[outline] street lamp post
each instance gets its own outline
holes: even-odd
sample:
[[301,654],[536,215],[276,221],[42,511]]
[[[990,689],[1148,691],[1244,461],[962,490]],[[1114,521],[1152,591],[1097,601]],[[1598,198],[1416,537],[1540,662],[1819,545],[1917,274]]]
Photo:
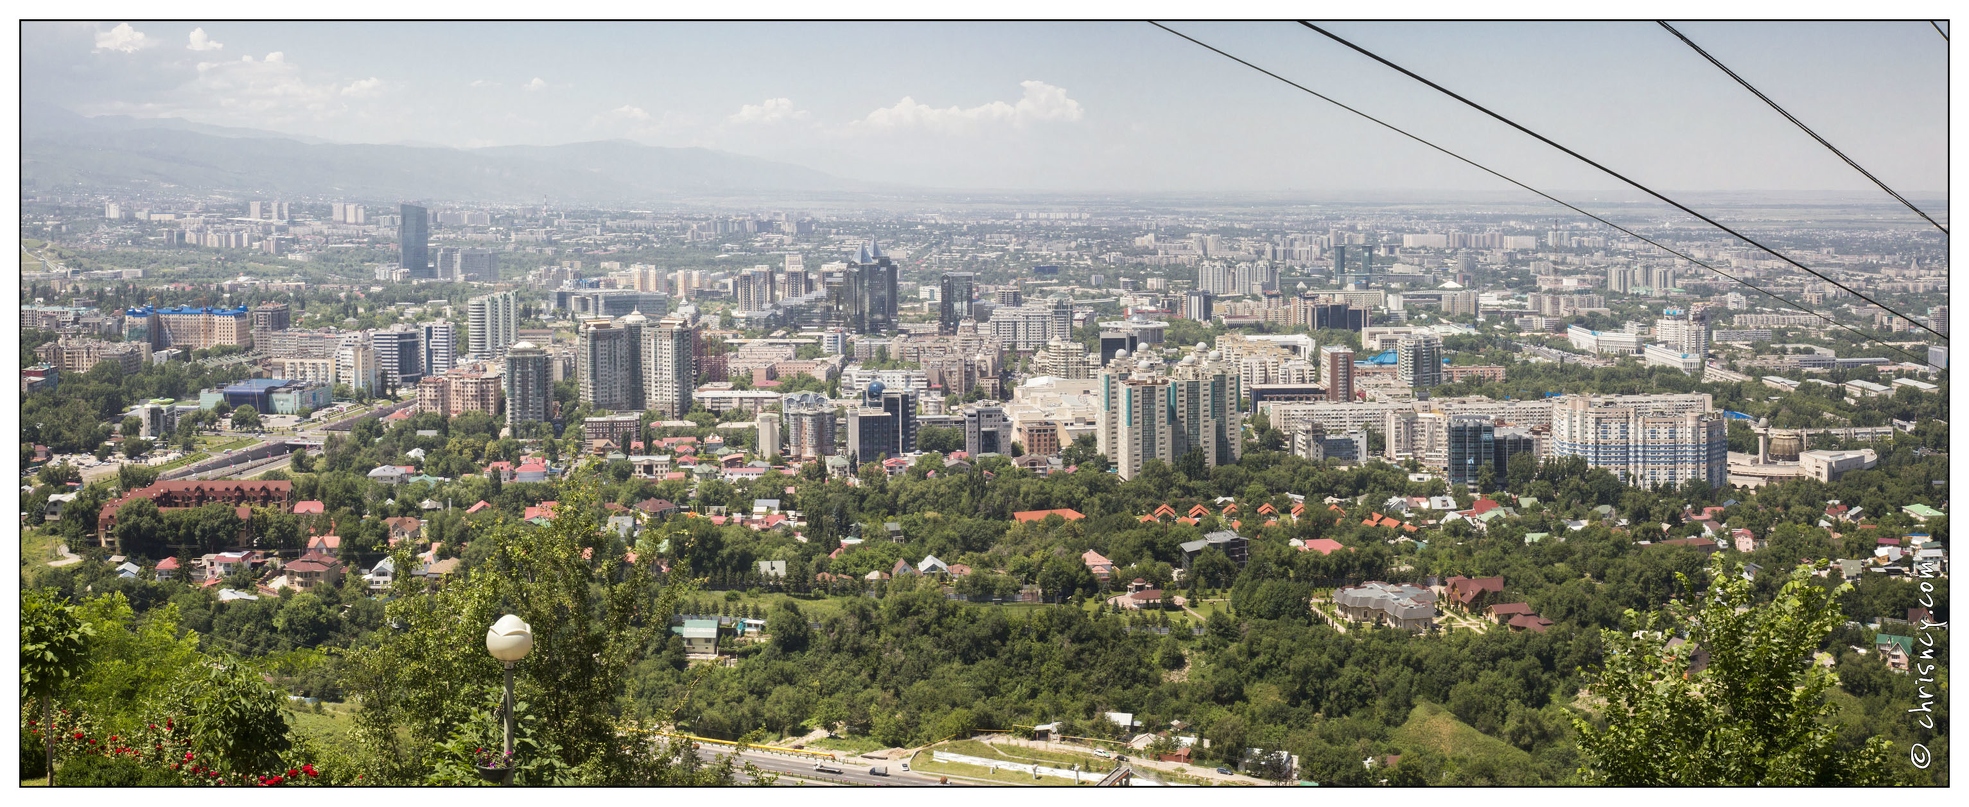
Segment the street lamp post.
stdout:
[[486,636],[486,646],[489,653],[503,664],[505,672],[502,711],[504,722],[504,734],[502,764],[507,766],[502,783],[511,785],[514,725],[513,702],[513,672],[515,665],[529,653],[533,645],[533,636],[527,623],[515,615],[507,613],[490,627]]

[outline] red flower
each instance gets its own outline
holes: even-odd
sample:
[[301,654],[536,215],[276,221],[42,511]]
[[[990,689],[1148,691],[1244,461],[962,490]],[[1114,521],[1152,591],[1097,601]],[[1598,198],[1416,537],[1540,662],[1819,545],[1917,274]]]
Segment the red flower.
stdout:
[[74,732],[73,739],[80,740],[84,738],[84,733],[80,731]]
[[108,738],[110,742],[117,742],[119,738],[117,735],[112,735]]
[[288,777],[293,777],[299,775],[299,772],[295,769],[291,768],[287,770],[286,775]]
[[310,762],[302,766],[302,770],[308,777],[313,778],[317,776],[317,772]]
[[194,759],[194,752],[187,751],[184,756],[184,761],[190,761]]
[[284,777],[276,775],[267,780],[271,785],[278,785],[284,782]]

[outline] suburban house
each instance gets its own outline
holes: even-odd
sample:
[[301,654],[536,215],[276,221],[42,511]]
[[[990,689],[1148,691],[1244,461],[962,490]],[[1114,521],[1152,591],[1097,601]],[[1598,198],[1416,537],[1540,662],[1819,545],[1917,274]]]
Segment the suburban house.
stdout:
[[1022,523],[1041,521],[1052,515],[1058,515],[1066,521],[1076,521],[1086,517],[1080,512],[1072,509],[1060,508],[1044,510],[1019,511],[1012,514],[1015,521]]
[[1113,573],[1114,567],[1112,561],[1091,549],[1083,553],[1083,562],[1099,583],[1105,584]]
[[1343,617],[1353,621],[1367,623],[1384,622],[1394,627],[1414,631],[1426,630],[1433,627],[1436,614],[1435,595],[1431,590],[1412,585],[1373,581],[1335,591],[1333,600]]
[[1503,580],[1501,576],[1481,578],[1469,578],[1455,575],[1446,581],[1444,594],[1447,601],[1465,612],[1478,612],[1503,592]]
[[1911,637],[1880,633],[1875,637],[1875,648],[1889,669],[1901,672],[1908,672],[1910,659],[1914,651],[1914,642]]
[[366,474],[369,479],[393,485],[401,484],[409,474],[402,466],[380,465]]
[[331,556],[310,552],[299,559],[285,564],[283,571],[293,586],[302,591],[311,591],[320,586],[333,586],[339,584],[343,573],[343,566],[340,561]]
[[376,564],[364,577],[369,589],[373,591],[386,589],[394,582],[395,572],[393,560],[386,556]]
[[1183,553],[1183,568],[1187,570],[1191,569],[1195,558],[1207,548],[1215,547],[1226,554],[1231,560],[1241,568],[1248,560],[1248,540],[1232,531],[1223,530],[1206,534],[1203,539],[1183,543],[1178,546]]
[[407,516],[383,519],[383,522],[388,529],[388,540],[390,545],[394,546],[401,542],[408,541],[413,541],[420,535],[422,528],[422,523],[418,518]]
[[1534,609],[1527,603],[1500,603],[1492,605],[1488,608],[1488,614],[1492,620],[1500,624],[1507,624],[1514,618],[1518,616],[1535,614]]
[[673,632],[684,638],[686,655],[705,656],[717,655],[718,621],[714,619],[684,619],[682,625],[672,628]]
[[180,569],[180,563],[174,555],[158,562],[155,568],[156,579],[161,581],[175,579]]

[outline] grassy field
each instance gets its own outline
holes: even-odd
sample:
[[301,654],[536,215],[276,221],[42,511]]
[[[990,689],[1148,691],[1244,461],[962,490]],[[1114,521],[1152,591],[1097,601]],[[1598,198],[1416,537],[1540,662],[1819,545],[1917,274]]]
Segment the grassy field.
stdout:
[[56,549],[62,540],[47,529],[35,529],[23,532],[21,539],[21,561],[23,565],[45,563],[61,558]]
[[321,703],[321,713],[316,713],[312,707],[290,701],[286,713],[291,725],[300,733],[313,735],[325,743],[338,744],[344,741],[353,724],[355,706],[342,703]]
[[[918,753],[911,760],[912,771],[920,774],[957,776],[1012,785],[1073,787],[1073,782],[1059,777],[1043,776],[1035,780],[1031,774],[1002,770],[995,772],[987,768],[970,765],[933,761],[933,751],[926,750]],[[1101,776],[1090,773],[1088,778],[1081,786],[1092,786]]]
[[1503,741],[1485,734],[1459,720],[1444,707],[1432,703],[1422,702],[1415,706],[1408,721],[1392,733],[1392,740],[1405,748],[1426,749],[1454,761],[1464,762],[1488,757],[1495,764],[1498,771],[1529,768],[1533,762],[1530,754]]

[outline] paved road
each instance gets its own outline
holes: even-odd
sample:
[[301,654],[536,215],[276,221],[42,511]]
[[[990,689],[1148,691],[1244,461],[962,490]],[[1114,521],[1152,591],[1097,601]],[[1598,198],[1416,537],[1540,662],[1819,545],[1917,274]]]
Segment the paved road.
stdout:
[[[900,761],[883,763],[889,772],[889,776],[876,776],[870,773],[871,765],[845,761],[829,763],[829,767],[839,769],[841,774],[822,773],[814,770],[814,759],[747,750],[738,752],[739,761],[748,762],[763,770],[781,774],[777,784],[788,786],[807,784],[865,786],[931,786],[939,784],[935,778],[900,771]],[[728,749],[708,745],[698,751],[707,760],[711,755],[729,753]]]

